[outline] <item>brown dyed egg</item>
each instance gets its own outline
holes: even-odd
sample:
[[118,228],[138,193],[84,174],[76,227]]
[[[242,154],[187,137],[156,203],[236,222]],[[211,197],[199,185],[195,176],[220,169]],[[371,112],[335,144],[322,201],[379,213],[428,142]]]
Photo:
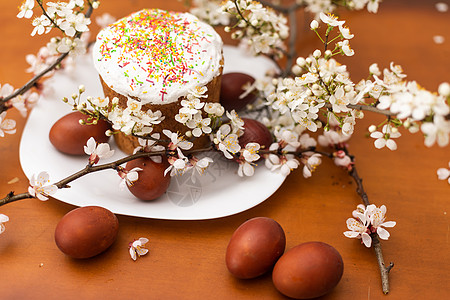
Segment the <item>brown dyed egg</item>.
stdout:
[[168,173],[165,177],[164,172],[169,165],[167,161],[163,159],[163,163],[157,163],[146,157],[133,160],[127,163],[126,170],[130,170],[136,167],[142,168],[142,171],[138,171],[139,177],[131,186],[127,187],[133,195],[141,200],[148,201],[154,200],[164,194],[169,186],[171,178]]
[[222,74],[221,85],[220,98],[220,102],[225,109],[229,111],[233,110],[239,111],[246,107],[246,105],[252,103],[256,100],[256,96],[252,93],[241,99],[239,98],[245,91],[241,88],[247,83],[253,84],[255,80],[252,76],[242,73],[236,72],[231,73]]
[[333,247],[323,242],[309,242],[298,245],[286,252],[278,261],[275,265],[272,275],[273,282],[277,290],[286,296],[297,299],[307,299],[319,297],[328,293],[338,284],[342,276],[344,267],[342,258],[338,251]]
[[272,135],[266,126],[259,121],[247,118],[241,118],[244,122],[244,131],[243,135],[239,137],[239,143],[242,149],[246,144],[252,142],[260,144],[262,149],[268,149],[272,143],[273,139]]
[[111,246],[116,239],[119,226],[117,217],[110,211],[102,207],[96,206],[87,206],[72,210],[63,217],[56,226],[55,235],[55,241],[58,248],[67,255],[74,258],[90,258],[103,252]]
[[100,119],[96,125],[82,125],[79,123],[79,119],[86,120],[87,116],[77,111],[75,111],[64,116],[54,123],[50,131],[49,136],[50,141],[57,150],[66,154],[75,155],[85,155],[84,148],[88,139],[92,136],[99,143],[106,143],[109,138],[105,133],[110,127],[109,123]]
[[277,222],[270,218],[264,217],[256,217],[245,222],[235,230],[229,242],[226,252],[226,265],[230,273],[236,277],[242,279],[248,279],[257,277],[271,270],[277,260],[284,252],[286,241],[284,232],[282,228]]

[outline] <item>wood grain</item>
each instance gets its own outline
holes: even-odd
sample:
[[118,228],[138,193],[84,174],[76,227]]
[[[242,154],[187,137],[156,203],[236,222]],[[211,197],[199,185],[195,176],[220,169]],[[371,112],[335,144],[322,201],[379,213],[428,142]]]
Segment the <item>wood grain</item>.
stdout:
[[[386,297],[382,294],[378,266],[372,249],[366,249],[358,241],[345,238],[342,233],[346,228],[345,221],[360,201],[350,177],[326,159],[311,179],[304,179],[300,170],[292,174],[275,194],[257,207],[233,216],[207,221],[166,221],[119,216],[120,228],[118,240],[106,253],[88,260],[73,260],[63,255],[55,245],[53,236],[56,224],[62,216],[75,207],[53,199],[45,202],[34,199],[20,201],[0,208],[0,212],[10,217],[6,230],[0,237],[0,299],[114,299],[141,298],[147,299],[285,299],[274,288],[269,275],[246,281],[234,279],[227,271],[224,263],[225,249],[232,233],[243,221],[256,216],[266,216],[276,219],[286,231],[287,249],[306,241],[322,241],[333,245],[342,255],[345,266],[344,275],[339,285],[324,299],[450,299],[449,275],[450,271],[449,222],[450,188],[447,182],[437,180],[436,169],[447,166],[449,159],[449,148],[425,148],[422,136],[404,133],[395,152],[374,149],[372,140],[365,138],[365,128],[380,119],[367,113],[350,143],[350,151],[357,157],[356,162],[371,202],[388,206],[388,219],[397,221],[397,226],[391,230],[391,240],[382,243],[386,262],[393,261],[395,266],[391,273],[391,293]],[[340,12],[356,37],[350,42],[356,52],[355,57],[338,59],[349,66],[354,82],[366,77],[370,63],[377,62],[383,69],[392,61],[403,66],[409,80],[416,80],[427,89],[437,90],[439,83],[449,80],[450,55],[449,12],[438,13],[432,1],[391,0],[381,4],[379,14],[375,15],[364,12]],[[37,52],[49,37],[29,37],[32,27],[29,21],[16,18],[18,1],[0,1],[0,39],[0,84],[9,83],[18,88],[31,77],[23,71],[27,68],[24,55]],[[18,133],[0,139],[0,195],[6,195],[9,191],[24,192],[29,182],[21,170],[18,152],[21,132],[26,120],[12,110],[8,115],[18,121]],[[96,15],[106,12],[118,17],[146,7],[183,10],[181,1],[128,1],[104,0]],[[128,243],[140,237],[148,237],[150,253],[133,263],[128,253]],[[309,30],[302,30],[297,45],[300,53],[305,56],[320,45]],[[442,45],[433,42],[433,35],[442,35],[446,40]],[[18,182],[7,184],[17,176]]]

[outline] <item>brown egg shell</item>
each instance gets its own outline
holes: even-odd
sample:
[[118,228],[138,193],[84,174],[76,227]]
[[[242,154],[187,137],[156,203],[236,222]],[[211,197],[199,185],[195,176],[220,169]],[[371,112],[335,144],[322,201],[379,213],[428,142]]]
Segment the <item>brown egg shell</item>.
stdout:
[[248,279],[257,277],[271,270],[277,260],[283,253],[285,248],[286,242],[285,234],[282,228],[277,222],[270,218],[262,217],[257,217],[249,220],[240,225],[233,234],[226,249],[226,265],[230,273],[234,276],[241,279]]
[[265,125],[258,121],[253,119],[245,118],[241,118],[244,122],[244,131],[243,135],[239,137],[239,143],[241,148],[245,148],[246,143],[257,143],[261,145],[261,149],[269,149],[269,148],[273,141],[273,138],[271,133]]
[[96,125],[82,125],[79,123],[79,119],[86,120],[88,116],[77,111],[75,111],[64,116],[57,121],[55,123],[50,129],[49,136],[50,141],[56,149],[63,153],[71,155],[85,155],[84,148],[88,139],[92,136],[99,143],[106,143],[110,138],[104,134],[106,131],[111,128],[109,123],[100,119]]
[[238,72],[230,72],[222,75],[221,83],[220,100],[221,105],[228,111],[234,110],[238,111],[244,109],[246,105],[252,103],[256,100],[256,97],[252,92],[242,99],[238,98],[246,91],[241,88],[247,83],[253,84],[255,80],[253,77],[247,74]]
[[144,201],[151,201],[157,199],[165,193],[169,186],[171,179],[170,175],[168,174],[164,177],[164,171],[169,165],[166,159],[164,157],[162,163],[157,163],[147,157],[143,157],[131,161],[126,164],[126,170],[130,170],[136,167],[141,168],[143,171],[138,171],[139,177],[131,186],[127,186],[130,192],[136,197]]
[[342,258],[338,251],[332,246],[322,242],[308,242],[296,246],[285,253],[277,262],[273,270],[272,277],[276,289],[286,296],[297,299],[309,299],[319,297],[328,293],[338,284],[342,276],[344,267]]
[[93,257],[105,251],[113,244],[117,237],[119,226],[117,217],[110,211],[102,207],[96,206],[88,206],[75,209],[66,214],[58,223],[55,230],[55,242],[57,246],[62,252],[71,257],[81,259]]

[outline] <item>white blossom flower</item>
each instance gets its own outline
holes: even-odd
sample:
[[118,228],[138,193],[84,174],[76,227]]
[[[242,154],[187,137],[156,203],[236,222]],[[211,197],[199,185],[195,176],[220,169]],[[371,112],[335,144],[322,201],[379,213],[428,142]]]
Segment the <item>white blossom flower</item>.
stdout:
[[350,45],[348,40],[343,40],[345,41],[338,42],[337,44],[341,49],[343,53],[347,56],[353,56],[355,53],[353,49],[351,49]]
[[170,130],[164,129],[163,131],[164,135],[165,135],[170,138],[171,142],[169,143],[168,148],[171,150],[175,150],[176,148],[180,148],[184,150],[188,150],[192,148],[193,144],[194,143],[185,140],[181,137],[179,137],[178,133],[172,132]]
[[[291,171],[298,168],[299,162],[293,154],[285,154],[279,155],[273,154],[269,154],[265,160],[265,166],[273,172],[280,172],[284,176],[289,175]],[[278,149],[278,144],[274,143],[268,150],[274,151]]]
[[66,17],[58,24],[61,30],[63,30],[67,36],[72,37],[78,32],[85,32],[89,30],[88,26],[91,22],[91,20],[90,19],[85,17],[84,14],[78,13],[80,14],[75,14],[71,13],[73,14],[66,15]]
[[345,236],[351,238],[355,238],[362,239],[362,243],[367,247],[371,247],[372,239],[369,234],[368,229],[369,224],[370,226],[370,221],[364,213],[364,215],[362,214],[358,219],[350,218],[348,218],[346,222],[347,226],[347,227],[350,231],[343,232]]
[[379,5],[379,2],[382,0],[369,0],[367,4],[367,8],[368,12],[375,13],[377,13]]
[[346,39],[352,39],[354,36],[355,35],[350,33],[350,29],[348,27],[341,25],[339,25],[339,30],[342,36]]
[[219,117],[221,117],[225,111],[224,107],[219,103],[218,103],[208,102],[210,103],[206,103],[204,107],[204,111],[209,114],[212,115]]
[[[48,48],[48,46],[44,47],[41,47],[36,55],[30,54],[26,55],[25,59],[30,66],[30,67],[26,69],[26,72],[35,74],[36,75],[40,73],[49,66],[54,63],[57,58],[56,55],[53,55]],[[54,70],[50,72],[43,76],[49,76],[53,74]]]
[[48,200],[48,196],[50,196],[54,194],[58,189],[59,188],[55,185],[45,185],[50,182],[49,179],[49,175],[47,172],[43,171],[38,174],[37,178],[36,179],[34,174],[33,174],[30,180],[30,186],[28,187],[28,191],[31,196],[43,201]]
[[17,15],[17,18],[26,18],[28,19],[32,17],[33,13],[34,4],[34,0],[25,0],[21,5],[19,9],[20,9],[20,11]]
[[9,221],[9,217],[3,214],[0,214],[0,234],[4,232],[5,231],[5,227],[4,223],[8,222]]
[[176,148],[177,152],[177,155],[172,155],[168,157],[169,166],[164,172],[164,177],[170,170],[170,176],[181,175],[187,171],[188,169],[192,167],[189,163],[189,159],[183,154],[180,148]]
[[400,132],[397,131],[399,130],[393,131],[392,126],[385,124],[387,125],[384,125],[381,132],[377,131],[371,133],[369,137],[375,138],[374,144],[377,149],[380,149],[386,146],[388,148],[391,150],[395,150],[397,149],[397,145],[395,141],[391,139],[393,138],[397,138],[401,136]]
[[146,238],[145,238],[142,237],[137,240],[136,240],[129,245],[129,252],[131,257],[135,262],[137,258],[139,255],[139,257],[147,254],[149,250],[145,248],[144,248],[147,242],[148,244],[149,240]]
[[448,180],[449,185],[450,183],[450,161],[449,163],[449,168],[439,168],[437,171],[437,175],[439,180]]
[[108,107],[110,100],[109,102],[109,97],[94,97],[96,98],[92,98],[91,101],[92,104],[97,107],[104,108]]
[[110,147],[108,143],[103,143],[97,144],[97,143],[93,137],[90,137],[87,142],[87,146],[84,146],[84,150],[87,155],[90,155],[89,160],[89,164],[92,165],[96,164],[101,159],[105,159],[110,157],[114,155],[114,150],[110,150]]
[[371,247],[372,239],[370,234],[376,233],[382,239],[387,240],[390,235],[384,227],[394,227],[396,224],[396,222],[392,221],[385,222],[386,207],[383,205],[379,208],[372,204],[365,207],[361,203],[357,208],[352,214],[354,218],[347,219],[347,226],[350,231],[343,232],[345,236],[351,238],[357,238],[362,239],[362,243],[367,247]]
[[190,10],[190,14],[191,13],[196,16],[203,21],[211,25],[228,25],[230,22],[230,17],[232,16],[224,12],[221,7],[221,0],[193,0],[193,6]]
[[449,97],[450,95],[450,84],[448,82],[444,82],[440,84],[438,88],[438,93],[443,96],[445,97]]
[[291,150],[295,151],[299,147],[300,147],[299,137],[297,133],[287,129],[283,128],[281,131],[275,130],[274,134],[281,148],[285,150]]
[[450,134],[450,121],[445,119],[446,118],[440,115],[435,115],[433,118],[433,122],[424,122],[421,126],[421,130],[425,136],[425,146],[430,147],[436,142],[441,147],[447,146],[449,144]]
[[383,227],[393,227],[397,224],[396,223],[395,221],[389,221],[385,222],[386,206],[381,204],[380,208],[377,207],[373,204],[370,205],[365,208],[368,212],[368,216],[370,220],[372,228],[371,230],[372,232],[376,232],[379,237],[384,240],[388,240],[388,239],[390,235],[389,232]]
[[194,183],[196,182],[195,176],[196,174],[196,170],[199,175],[202,175],[208,167],[213,161],[214,160],[209,157],[205,157],[199,160],[199,159],[193,156],[193,157],[189,159],[189,161],[192,166],[192,174],[191,178]]
[[199,113],[195,114],[192,119],[186,122],[186,126],[193,130],[192,131],[192,135],[196,137],[200,137],[203,133],[209,134],[212,130],[210,126],[211,120],[210,118],[202,118],[202,115],[200,111]]
[[260,157],[258,153],[260,149],[260,145],[257,143],[247,143],[245,147],[242,152],[242,157],[248,162],[253,162],[259,160]]
[[6,133],[7,134],[13,134],[16,132],[15,125],[16,127],[16,123],[15,120],[9,119],[5,119],[7,111],[5,111],[0,114],[0,137],[4,137]]
[[[157,152],[164,151],[165,147],[161,145],[157,145],[157,140],[161,139],[160,138],[160,134],[159,133],[155,133],[151,135],[151,139],[146,139],[138,138],[138,142],[140,146],[134,149],[134,154],[138,152],[138,151],[149,152]],[[150,159],[157,163],[161,163],[163,158],[159,155],[152,155],[154,156],[150,156]]]
[[179,113],[182,114],[194,115],[201,111],[199,110],[202,109],[205,103],[200,101],[201,100],[197,98],[193,98],[190,100],[182,100],[181,103],[182,107],[179,109]]
[[39,35],[43,35],[41,34],[48,33],[51,29],[51,23],[49,19],[46,16],[42,15],[40,17],[36,17],[32,22],[32,25],[35,26],[31,34],[31,36],[33,36],[37,33]]
[[108,13],[104,13],[101,15],[96,17],[95,21],[97,25],[99,25],[100,28],[104,28],[116,21],[116,18],[111,15]]
[[244,122],[238,115],[234,109],[230,112],[226,111],[226,115],[230,120],[230,122],[233,133],[236,133],[244,129]]
[[138,180],[139,176],[138,171],[142,171],[142,169],[138,167],[136,167],[130,170],[129,171],[121,167],[119,167],[117,171],[120,178],[122,179],[119,184],[119,189],[122,190],[128,185],[128,186],[132,186],[134,182]]
[[231,128],[229,124],[225,124],[220,127],[215,136],[214,143],[218,145],[218,149],[223,152],[224,156],[229,159],[233,159],[233,155],[240,151],[241,147],[240,147],[238,138],[237,134],[231,132]]
[[335,27],[343,25],[346,22],[344,21],[339,21],[337,16],[334,15],[329,13],[325,14],[326,13],[321,12],[319,16],[322,21],[323,22],[331,26]]
[[312,174],[321,163],[322,162],[321,157],[321,155],[317,153],[316,153],[311,156],[304,162],[303,175],[306,178],[308,178],[312,176]]

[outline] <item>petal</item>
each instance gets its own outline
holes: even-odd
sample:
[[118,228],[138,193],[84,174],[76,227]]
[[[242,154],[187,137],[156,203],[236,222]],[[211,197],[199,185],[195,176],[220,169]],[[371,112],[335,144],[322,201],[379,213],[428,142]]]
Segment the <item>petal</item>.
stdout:
[[387,221],[389,222],[385,222],[380,225],[380,226],[389,227],[393,227],[397,224],[396,223],[395,221]]
[[36,198],[42,201],[44,201],[48,200],[48,197],[47,197],[40,193],[36,193]]
[[150,241],[149,240],[149,239],[142,237],[140,238],[139,239],[139,240],[142,246],[143,246]]
[[0,214],[0,223],[3,223],[9,221],[9,217],[3,214]]
[[372,240],[369,234],[365,233],[363,233],[362,236],[362,240],[365,246],[369,248],[370,247],[371,247]]
[[351,238],[357,238],[360,234],[359,232],[351,231],[347,231],[343,233],[346,237]]
[[41,186],[45,185],[48,181],[49,177],[49,174],[47,172],[43,171],[39,173],[37,177],[36,184],[37,185]]
[[136,257],[137,259],[135,249],[132,247],[130,247],[129,252],[130,255],[133,260],[136,261]]
[[377,139],[382,138],[383,136],[383,134],[381,132],[377,131],[376,131],[372,133],[371,132],[370,137]]
[[393,151],[397,149],[397,145],[395,141],[391,139],[388,139],[386,142],[386,147]]
[[58,189],[59,188],[55,185],[49,185],[51,186],[46,186],[42,188],[43,192],[48,195],[52,195],[56,193]]
[[375,140],[374,144],[377,149],[379,149],[383,148],[386,144],[386,140],[384,138],[380,138],[376,140]]
[[91,154],[95,151],[96,146],[96,142],[94,138],[92,137],[90,137],[87,142],[86,146],[84,146],[84,150],[86,154],[90,155]]
[[254,174],[254,168],[251,164],[245,163],[243,168],[244,172],[245,175],[248,176],[253,176]]
[[139,256],[141,256],[147,254],[149,250],[145,248],[138,248],[136,251]]
[[348,229],[353,231],[358,232],[360,233],[365,231],[366,229],[366,228],[362,223],[357,221],[357,220],[352,218],[348,218],[346,222],[347,226]]
[[388,239],[390,235],[388,231],[381,227],[378,227],[377,229],[377,233],[380,238],[384,240],[387,240]]

